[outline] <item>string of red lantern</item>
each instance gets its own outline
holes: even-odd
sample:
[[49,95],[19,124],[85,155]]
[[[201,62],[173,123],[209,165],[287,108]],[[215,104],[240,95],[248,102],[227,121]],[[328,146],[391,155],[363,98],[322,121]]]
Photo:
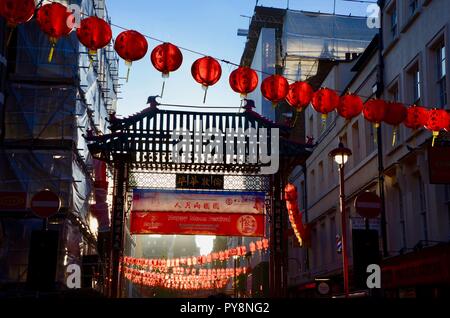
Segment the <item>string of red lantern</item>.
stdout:
[[220,288],[224,287],[229,279],[238,276],[242,274],[246,274],[250,272],[250,268],[243,267],[231,268],[218,268],[205,270],[197,274],[196,272],[187,274],[175,274],[153,273],[126,267],[121,267],[120,271],[121,271],[126,279],[136,284],[152,287],[163,287],[173,289],[203,289]]
[[[143,269],[147,269],[151,268],[158,271],[167,272],[171,268],[183,266],[199,266],[207,264],[210,264],[215,261],[225,262],[226,261],[234,256],[242,257],[247,255],[247,249],[245,245],[225,250],[224,251],[214,252],[207,255],[184,257],[169,259],[151,259],[137,258],[125,256],[121,262],[122,263],[127,266],[137,266]],[[265,238],[264,239],[249,243],[249,251],[252,255],[257,251],[267,250],[269,247],[269,240]]]
[[309,239],[309,227],[303,223],[302,218],[302,214],[298,207],[298,199],[297,201],[298,194],[296,186],[290,183],[288,183],[285,188],[285,192],[284,196],[291,226],[298,241],[301,247],[303,243]]
[[[314,109],[323,115],[324,121],[327,114],[336,109],[339,115],[347,119],[355,117],[360,113],[361,103],[355,95],[345,95],[340,98],[334,91],[326,88],[320,89],[314,93],[304,82],[295,83],[289,86],[286,78],[280,75],[269,75],[262,83],[261,88],[262,95],[275,105],[284,100],[298,111],[304,109],[310,102]],[[440,132],[450,130],[450,117],[447,112],[435,109],[430,110],[417,106],[407,107],[405,116],[405,106],[398,103],[388,103],[382,100],[369,100],[363,106],[363,114],[365,119],[373,123],[376,129],[383,122],[394,126],[393,139],[393,145],[399,124],[403,123],[407,128],[416,129],[423,127],[433,133],[433,144]],[[51,62],[58,39],[70,34],[72,30],[68,26],[68,21],[74,18],[64,5],[50,1],[51,3],[42,5],[37,11],[36,18],[40,29],[49,36],[51,47],[48,60]],[[170,63],[175,71],[182,62],[180,48],[187,51],[204,56],[193,64],[191,69],[194,79],[205,87],[204,103],[206,98],[207,88],[217,83],[221,76],[221,67],[217,60],[202,53],[189,49],[170,45],[170,51],[175,53],[169,54],[173,59],[164,57],[160,59],[170,72]],[[110,23],[110,25],[126,30],[116,38],[115,48],[120,57],[129,65],[134,61],[140,60],[146,55],[148,48],[147,38],[163,43],[164,50],[155,48],[154,52],[165,51],[169,45],[158,39]],[[88,48],[91,52],[107,45],[110,41],[110,26],[103,19],[88,17],[81,22],[81,29],[76,31],[80,42]],[[12,27],[30,20],[36,7],[33,0],[0,0],[0,13],[7,21],[8,25]],[[230,75],[230,85],[233,90],[244,95],[256,89],[258,80],[254,69],[240,67]],[[161,71],[165,75],[167,71],[152,58],[152,62],[157,70]],[[219,61],[232,65],[240,65],[222,59]],[[129,76],[130,68],[128,68],[127,80]],[[260,70],[260,74],[268,74]]]

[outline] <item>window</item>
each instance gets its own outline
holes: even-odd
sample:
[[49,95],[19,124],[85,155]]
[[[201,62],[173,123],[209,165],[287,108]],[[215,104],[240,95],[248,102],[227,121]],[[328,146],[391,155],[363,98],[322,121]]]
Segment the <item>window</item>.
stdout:
[[439,96],[439,103],[442,108],[447,104],[446,78],[446,48],[444,43],[443,42],[436,48],[437,76],[437,84]]
[[398,26],[397,13],[397,9],[395,3],[391,8],[388,14],[390,18],[389,20],[390,22],[390,27],[392,38],[395,38],[397,35]]
[[352,143],[353,159],[355,163],[359,163],[360,161],[360,146],[359,129],[359,125],[357,120],[352,126]]
[[315,198],[316,192],[316,188],[315,171],[313,170],[311,170],[309,182],[311,186],[310,196],[311,198]]
[[300,197],[299,202],[299,206],[301,210],[305,210],[306,206],[305,205],[305,181],[301,181],[300,184],[300,192],[299,190]]
[[428,235],[427,214],[426,201],[425,190],[425,186],[421,176],[419,175],[417,179],[418,184],[419,208],[420,217],[421,217],[423,240],[427,241],[428,239]]
[[406,231],[406,223],[404,214],[404,210],[403,195],[401,190],[400,187],[397,187],[398,202],[399,214],[399,219],[401,234],[401,239],[402,249],[406,249],[407,248]]
[[[321,249],[322,250],[326,249],[327,244],[326,243],[326,237],[327,233],[325,229],[325,222],[321,222],[320,227],[320,245],[319,245]],[[320,255],[321,255],[320,265],[325,265],[326,263],[325,253],[321,253]]]
[[[393,102],[398,102],[400,101],[399,90],[399,86],[398,82],[396,82],[389,88],[388,92],[389,96],[389,100]],[[402,132],[401,126],[395,127],[393,127],[389,125],[386,130],[390,139],[395,133],[396,144],[398,144],[398,140],[399,141],[403,140],[402,139],[401,131]],[[385,145],[386,150],[391,149],[387,147],[394,147],[393,143],[387,142]]]
[[412,15],[417,12],[418,6],[418,0],[409,0],[409,11],[410,15]]
[[320,161],[319,164],[319,182],[321,186],[323,185],[324,181],[324,172],[323,161]]
[[330,246],[331,262],[335,262],[336,260],[337,249],[336,248],[336,225],[335,218],[334,216],[330,218],[330,236],[329,238],[330,242]]
[[366,156],[369,156],[375,149],[375,130],[373,126],[373,124],[368,121],[364,120],[365,128],[366,148]]
[[314,124],[313,115],[311,114],[309,118],[309,127],[308,131],[309,137],[314,137]]
[[421,103],[421,94],[422,80],[419,67],[419,63],[417,62],[411,66],[408,70],[407,72],[408,78],[408,91],[411,97],[410,99],[412,104],[420,105]]

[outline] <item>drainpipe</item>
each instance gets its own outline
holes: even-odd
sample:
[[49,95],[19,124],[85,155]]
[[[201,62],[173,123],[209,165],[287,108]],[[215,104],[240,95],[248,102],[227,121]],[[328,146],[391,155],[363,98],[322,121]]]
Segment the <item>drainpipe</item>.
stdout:
[[[387,239],[386,220],[386,207],[385,200],[384,177],[383,147],[382,136],[382,127],[380,126],[377,130],[377,141],[378,173],[378,180],[379,190],[381,201],[381,230],[383,253],[383,257],[388,257]],[[377,98],[381,98],[383,94],[384,88],[384,61],[383,52],[384,48],[383,37],[383,20],[384,16],[383,12],[385,4],[385,0],[378,0],[378,5],[380,9],[380,26],[378,36],[379,34],[379,44],[377,85],[376,96]]]

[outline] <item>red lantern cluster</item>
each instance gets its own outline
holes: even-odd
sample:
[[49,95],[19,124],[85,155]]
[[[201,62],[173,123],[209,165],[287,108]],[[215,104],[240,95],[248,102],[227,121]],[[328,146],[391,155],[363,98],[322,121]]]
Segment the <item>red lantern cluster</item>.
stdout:
[[[321,114],[324,120],[330,112],[336,109],[339,115],[346,119],[351,119],[359,115],[362,111],[365,119],[371,122],[377,127],[383,122],[396,127],[402,122],[407,128],[416,129],[423,127],[433,132],[433,142],[441,130],[450,131],[450,123],[449,114],[443,110],[430,110],[416,105],[406,108],[402,103],[388,103],[379,99],[372,99],[363,104],[360,97],[353,94],[348,94],[339,98],[335,91],[327,88],[322,88],[315,92],[308,83],[299,81],[290,85],[282,75],[271,75],[262,81],[261,88],[262,95],[274,105],[284,100],[297,111],[301,111],[311,103],[314,109]],[[37,12],[36,19],[41,30],[48,35],[51,43],[49,62],[51,62],[57,40],[72,33],[70,25],[74,25],[75,18],[66,6],[56,2],[42,5]],[[89,17],[81,21],[77,34],[79,41],[89,49],[91,56],[97,50],[103,48],[108,45],[112,37],[111,29],[107,22],[97,17]],[[138,32],[133,30],[121,32],[115,42],[114,48],[119,56],[129,65],[134,61],[142,59],[148,51],[148,44],[146,38]],[[163,77],[176,70],[181,66],[183,59],[180,49],[171,43],[163,43],[152,50],[151,61],[155,68],[162,73]],[[0,0],[0,15],[5,18],[9,26],[13,27],[18,24],[27,22],[32,18],[36,8],[35,0]],[[221,78],[222,70],[218,61],[211,57],[206,56],[194,62],[191,68],[191,73],[195,80],[205,88],[205,101],[208,87],[217,83]],[[255,90],[258,84],[258,77],[254,69],[242,66],[232,72],[229,78],[229,83],[232,89],[243,96]]]
[[255,71],[247,67],[242,67],[242,66],[230,73],[229,81],[230,87],[236,92],[241,94],[241,96],[245,98],[247,95],[255,90],[258,84],[258,77]]
[[5,18],[9,27],[15,27],[19,24],[25,23],[29,21],[33,17],[36,6],[34,0],[0,0],[0,15]]
[[261,86],[261,90],[262,94],[267,100],[271,101],[274,106],[285,99],[289,91],[289,84],[287,80],[283,76],[277,75],[272,75],[263,80]]
[[49,64],[53,58],[53,53],[56,46],[57,41],[61,38],[70,34],[73,30],[68,25],[69,18],[74,19],[73,15],[69,11],[68,13],[67,7],[59,3],[53,2],[55,3],[46,4],[41,7],[37,13],[37,16],[36,16],[38,24],[42,31],[49,36],[51,47],[50,53],[48,58]]
[[103,48],[107,46],[110,42],[112,38],[112,32],[111,28],[107,22],[97,17],[93,16],[83,19],[80,24],[80,28],[77,30],[77,36],[80,42],[86,47],[87,47],[91,56],[96,54],[98,50]]
[[286,100],[290,106],[294,107],[297,111],[301,111],[309,105],[313,97],[314,92],[312,88],[309,84],[305,82],[300,81],[294,83],[289,86],[289,91],[287,97],[286,95]]
[[217,83],[221,77],[222,73],[221,67],[218,61],[211,57],[207,56],[195,61],[191,68],[191,73],[196,82],[202,85],[205,90],[204,101],[205,104],[208,87],[213,85]]
[[337,107],[337,111],[340,116],[348,120],[349,120],[359,115],[362,111],[363,107],[363,103],[360,97],[354,94],[347,94],[343,96],[342,96]]

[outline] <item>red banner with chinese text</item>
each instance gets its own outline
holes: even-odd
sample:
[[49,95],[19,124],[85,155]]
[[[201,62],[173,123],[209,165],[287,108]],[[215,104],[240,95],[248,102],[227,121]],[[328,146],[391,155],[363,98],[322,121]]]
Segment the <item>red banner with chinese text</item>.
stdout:
[[131,214],[131,225],[130,232],[133,234],[168,234],[191,235],[206,235],[264,237],[265,221],[264,214],[221,213],[177,212],[143,212],[133,211]]
[[227,213],[263,214],[265,209],[265,192],[259,192],[206,191],[163,190],[142,189],[133,189],[133,198],[132,211],[147,212],[184,212]]

